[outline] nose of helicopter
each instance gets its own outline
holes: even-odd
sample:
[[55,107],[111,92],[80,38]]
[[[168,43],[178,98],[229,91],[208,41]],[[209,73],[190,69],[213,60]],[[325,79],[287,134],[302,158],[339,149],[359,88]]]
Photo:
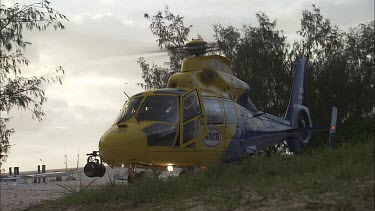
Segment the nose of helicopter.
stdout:
[[103,135],[99,143],[99,152],[101,157],[106,163],[110,164],[114,164],[134,162],[142,160],[146,149],[146,145],[147,139],[141,128],[137,125],[126,125],[121,127],[114,125]]

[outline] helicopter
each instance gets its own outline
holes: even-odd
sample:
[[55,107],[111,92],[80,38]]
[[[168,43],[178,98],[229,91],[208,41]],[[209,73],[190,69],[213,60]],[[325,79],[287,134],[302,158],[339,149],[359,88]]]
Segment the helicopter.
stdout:
[[170,171],[177,167],[187,170],[202,167],[215,162],[231,162],[241,160],[244,156],[256,153],[286,141],[289,152],[298,153],[310,140],[313,132],[322,131],[329,131],[329,140],[333,149],[336,145],[335,138],[337,114],[337,108],[332,106],[331,126],[314,127],[311,120],[309,110],[304,104],[305,84],[305,59],[301,56],[297,57],[295,72],[288,107],[283,118],[258,110],[249,98],[250,86],[236,77],[230,67],[230,61],[225,57],[213,54],[206,55],[208,49],[213,48],[202,40],[194,40],[187,43],[182,50],[188,53],[192,56],[182,61],[181,71],[174,74],[168,79],[167,88],[146,91],[130,97],[125,103],[120,113],[111,127],[104,133],[99,142],[99,150],[88,154],[87,163],[84,168],[84,173],[89,177],[102,177],[106,171],[104,163],[108,164],[111,168],[120,167],[129,167],[129,177],[142,176],[146,171],[136,172],[135,168],[166,168]]

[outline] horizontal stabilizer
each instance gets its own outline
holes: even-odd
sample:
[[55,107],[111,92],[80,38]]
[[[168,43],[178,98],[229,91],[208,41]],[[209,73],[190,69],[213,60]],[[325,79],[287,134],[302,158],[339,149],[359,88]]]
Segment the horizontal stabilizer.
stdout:
[[330,130],[330,126],[319,126],[317,127],[313,127],[299,128],[295,128],[277,131],[273,131],[263,132],[263,133],[258,131],[258,133],[256,136],[266,137],[270,138],[275,137],[280,137],[280,135],[284,135],[287,137],[298,137],[300,133],[311,132],[315,132],[328,131]]

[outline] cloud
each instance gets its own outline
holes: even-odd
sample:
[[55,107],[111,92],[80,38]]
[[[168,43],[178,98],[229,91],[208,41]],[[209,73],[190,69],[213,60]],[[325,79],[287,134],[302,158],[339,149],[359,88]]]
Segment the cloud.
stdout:
[[105,4],[113,4],[114,2],[114,0],[99,0],[100,3]]
[[4,0],[0,3],[6,7],[10,7],[14,5],[15,4],[11,1],[7,0]]
[[107,17],[113,17],[113,14],[109,12],[108,12],[104,14],[97,14],[93,15],[87,12],[85,13],[75,15],[72,19],[72,22],[79,25],[83,25],[88,23],[92,21],[98,20]]

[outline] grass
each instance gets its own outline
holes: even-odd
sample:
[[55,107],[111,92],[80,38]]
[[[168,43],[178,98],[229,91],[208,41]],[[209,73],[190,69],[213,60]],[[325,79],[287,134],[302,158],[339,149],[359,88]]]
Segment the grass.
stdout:
[[247,158],[240,164],[218,164],[210,166],[204,171],[192,173],[175,178],[160,180],[155,177],[145,178],[128,186],[111,184],[97,188],[93,188],[69,194],[61,199],[31,208],[37,210],[55,209],[104,210],[143,209],[147,210],[182,209],[197,209],[230,210],[238,208],[248,209],[263,208],[287,210],[293,209],[354,210],[374,210],[374,139],[373,138],[353,144],[349,142],[339,145],[337,149],[333,151],[329,147],[306,151],[296,156],[283,156],[276,154],[269,157],[258,155]]

